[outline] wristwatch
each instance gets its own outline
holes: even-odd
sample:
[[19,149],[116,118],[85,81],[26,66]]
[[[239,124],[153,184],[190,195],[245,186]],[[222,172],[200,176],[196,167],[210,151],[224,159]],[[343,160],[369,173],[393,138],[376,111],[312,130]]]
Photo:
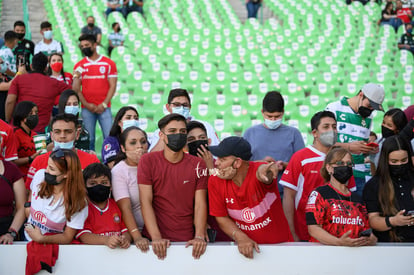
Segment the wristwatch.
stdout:
[[105,109],[109,107],[108,106],[105,102],[102,102],[102,104]]
[[17,233],[15,231],[11,230],[10,229],[7,233],[11,235],[13,238],[13,240],[16,240],[17,236]]

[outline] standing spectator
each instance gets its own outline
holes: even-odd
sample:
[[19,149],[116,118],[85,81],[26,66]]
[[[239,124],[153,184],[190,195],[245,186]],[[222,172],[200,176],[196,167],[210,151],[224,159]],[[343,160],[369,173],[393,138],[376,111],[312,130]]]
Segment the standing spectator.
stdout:
[[309,233],[313,242],[320,242],[327,245],[348,246],[354,247],[358,246],[375,245],[377,239],[373,234],[371,229],[366,236],[360,233],[370,228],[369,227],[367,211],[361,197],[357,194],[350,191],[348,187],[352,174],[353,163],[351,154],[345,148],[337,147],[329,151],[326,157],[321,170],[321,175],[328,184],[317,188],[310,194],[306,210],[306,217]]
[[[54,53],[49,56],[49,65],[47,69],[47,74],[52,78],[56,79],[65,83],[72,86],[73,78],[72,74],[68,72],[64,72],[63,56],[59,53]],[[57,114],[60,95],[56,97],[54,105],[52,114],[53,116]]]
[[113,33],[110,33],[108,37],[109,44],[108,49],[108,53],[110,57],[112,51],[115,47],[122,46],[123,46],[124,42],[124,37],[122,33],[120,33],[121,29],[119,24],[118,22],[114,22],[112,25]]
[[96,26],[95,25],[95,18],[92,16],[88,16],[87,19],[87,25],[81,28],[81,36],[86,34],[89,35],[94,35],[96,38],[96,42],[99,46],[101,44],[102,32],[100,28]]
[[123,6],[123,0],[107,0],[106,6],[107,6],[105,13],[107,17],[111,12],[117,11],[123,13],[125,17]]
[[164,150],[145,154],[141,158],[138,165],[138,178],[140,198],[145,226],[143,233],[152,239],[152,249],[159,259],[164,259],[171,241],[176,242],[187,241],[187,245],[193,245],[193,256],[196,260],[205,252],[206,246],[207,192],[207,175],[199,172],[206,169],[203,159],[182,152],[187,142],[186,119],[180,114],[169,114],[161,119],[158,123],[160,131],[160,138],[165,144]]
[[[53,142],[54,148],[69,149],[73,151],[78,157],[80,161],[81,166],[82,170],[90,164],[99,162],[98,158],[94,154],[90,154],[81,150],[76,149],[74,146],[75,141],[79,135],[79,131],[77,131],[77,126],[78,122],[77,117],[71,114],[58,114],[52,119],[51,126],[51,138]],[[32,163],[29,169],[26,181],[26,188],[29,189],[33,178],[35,174],[38,170],[45,169],[48,164],[48,159],[52,152],[47,152],[47,153],[37,156]]]
[[413,28],[411,23],[407,23],[405,27],[406,31],[405,34],[402,35],[398,42],[398,48],[401,50],[407,50],[414,54],[414,42],[413,38],[412,33]]
[[141,203],[139,197],[139,192],[137,178],[137,166],[142,156],[148,152],[148,142],[146,133],[138,127],[132,126],[125,130],[121,135],[120,140],[122,151],[118,154],[117,161],[120,160],[112,169],[112,186],[113,196],[122,213],[123,220],[130,233],[137,248],[144,252],[148,250],[149,246],[149,242],[148,239],[143,237],[141,233],[144,226],[144,222],[141,209]]
[[[310,193],[316,188],[325,184],[325,181],[320,173],[326,155],[330,148],[336,143],[337,137],[337,132],[335,115],[331,112],[327,111],[323,111],[315,113],[311,120],[312,133],[314,137],[313,144],[294,153],[288,165],[281,178],[280,183],[284,187],[283,208],[291,231],[295,241],[309,241],[310,238],[306,222],[306,206]],[[351,191],[355,191],[355,183],[352,178],[348,187]]]
[[[211,145],[217,145],[219,142],[217,135],[214,129],[208,122],[195,119],[194,117],[190,115],[191,107],[191,102],[190,97],[186,89],[177,88],[170,91],[168,98],[168,102],[165,106],[167,110],[170,114],[175,113],[179,114],[185,117],[187,123],[191,121],[198,121],[202,123],[206,127],[208,136],[211,140]],[[159,130],[157,129],[153,134],[150,139],[150,150],[151,152],[163,150],[164,144],[159,137]]]
[[14,162],[18,166],[24,177],[25,182],[30,165],[33,161],[39,154],[36,150],[35,145],[33,138],[37,133],[32,130],[37,126],[38,120],[38,107],[33,102],[27,101],[23,101],[18,103],[14,112],[13,117],[13,123],[16,127],[14,131],[18,157]]
[[380,242],[414,242],[414,201],[413,197],[414,177],[411,149],[407,141],[403,138],[399,136],[392,136],[385,140],[381,151],[379,164],[375,175],[366,185],[363,192],[363,197],[367,207],[369,218],[369,222]]
[[4,121],[0,119],[0,160],[13,161],[17,159],[18,158],[17,153],[17,148],[16,146],[14,132],[12,127]]
[[326,110],[333,112],[335,114],[337,122],[338,138],[336,145],[344,148],[351,152],[355,166],[353,170],[358,194],[362,196],[362,191],[366,181],[370,177],[371,173],[370,163],[365,163],[364,160],[366,154],[376,153],[378,149],[374,147],[367,146],[367,144],[372,126],[372,113],[375,109],[383,111],[382,103],[385,96],[385,92],[382,86],[373,83],[369,83],[364,85],[360,91],[355,96],[351,98],[344,97],[339,101],[328,104]]
[[26,71],[30,71],[31,58],[34,56],[34,50],[35,46],[33,42],[32,41],[25,38],[26,31],[26,27],[24,22],[22,21],[16,21],[14,24],[14,31],[16,34],[18,39],[18,43],[17,47],[13,51],[17,61],[16,67],[18,67],[22,61],[25,65],[26,69]]
[[64,52],[62,44],[58,41],[53,39],[53,32],[51,23],[47,21],[45,21],[41,23],[40,28],[40,33],[42,34],[43,38],[42,40],[37,43],[35,47],[34,54],[41,52],[47,56],[49,56],[53,53],[59,53],[63,54]]
[[248,15],[246,16],[249,18],[257,18],[257,15],[258,11],[262,4],[262,0],[246,0],[246,6]]
[[[281,160],[283,163],[283,168],[286,168],[291,157],[295,152],[305,147],[301,133],[296,128],[283,124],[282,122],[284,114],[284,100],[281,94],[275,91],[271,91],[266,94],[263,100],[262,107],[262,114],[264,119],[264,123],[248,128],[245,132],[243,137],[249,142],[252,148],[252,155],[251,160],[254,161],[258,160],[271,161],[275,162]],[[283,198],[283,186],[279,185],[279,193]],[[280,169],[277,182],[279,182],[281,176],[284,171]],[[271,147],[268,143],[272,143]]]
[[77,73],[72,77],[74,78],[73,89],[77,92],[83,106],[82,112],[82,116],[86,129],[89,133],[90,137],[90,149],[95,151],[95,130],[97,119],[101,127],[104,140],[109,134],[112,123],[111,107],[111,100],[115,92],[117,80],[117,71],[116,64],[110,59],[97,53],[97,44],[95,35],[82,35],[79,39],[80,43],[80,47],[85,57],[75,65],[74,69]]
[[381,25],[391,25],[395,30],[397,33],[399,26],[403,25],[401,20],[397,15],[393,8],[393,3],[391,2],[387,2],[385,7],[383,11],[382,9],[382,16],[380,22]]
[[32,73],[25,74],[17,76],[12,82],[6,101],[6,120],[9,121],[15,108],[16,103],[23,101],[32,101],[38,106],[39,114],[39,123],[33,130],[38,133],[45,133],[45,128],[49,123],[55,98],[65,90],[72,88],[69,85],[51,78],[45,74],[48,62],[48,58],[42,53],[38,53],[33,57],[32,66]]
[[402,23],[406,24],[411,22],[412,17],[412,13],[411,9],[407,7],[403,7],[403,4],[401,0],[397,0],[396,3],[396,13],[398,18],[401,19]]
[[129,14],[130,13],[135,11],[140,13],[143,14],[143,4],[144,6],[143,0],[124,0],[124,8],[125,12],[124,13],[126,18]]
[[236,242],[240,253],[248,258],[253,258],[253,251],[260,252],[258,244],[272,244],[293,241],[288,224],[283,212],[281,198],[279,194],[276,179],[278,172],[282,167],[281,161],[268,163],[249,161],[252,153],[250,145],[243,137],[228,137],[217,146],[210,146],[211,153],[216,157],[217,175],[210,176],[208,189],[210,214],[215,217],[220,229]]

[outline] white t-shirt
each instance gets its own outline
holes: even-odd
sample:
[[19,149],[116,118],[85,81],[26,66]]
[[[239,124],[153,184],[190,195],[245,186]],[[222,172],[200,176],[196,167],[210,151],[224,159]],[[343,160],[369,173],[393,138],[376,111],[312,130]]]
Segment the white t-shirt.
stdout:
[[15,73],[16,71],[16,60],[15,56],[10,48],[3,46],[0,50],[0,56],[3,61],[7,66],[7,68],[11,71]]
[[40,52],[44,53],[47,57],[48,56],[54,53],[63,53],[63,48],[60,42],[56,41],[57,40],[52,39],[52,42],[49,44],[44,43],[43,38],[42,40],[38,42],[35,46],[34,53],[35,55]]
[[[62,196],[54,205],[50,205],[53,199],[53,195],[48,198],[42,198],[38,196],[38,192],[40,189],[40,185],[44,180],[45,169],[40,169],[35,174],[31,183],[30,188],[32,190],[31,201],[30,215],[27,222],[40,228],[42,234],[49,233],[63,233],[66,226],[68,226],[74,229],[82,229],[85,221],[88,215],[88,207],[86,206],[80,211],[71,216],[71,221],[67,221],[65,215],[65,208]],[[25,231],[26,238],[30,241],[31,239]]]

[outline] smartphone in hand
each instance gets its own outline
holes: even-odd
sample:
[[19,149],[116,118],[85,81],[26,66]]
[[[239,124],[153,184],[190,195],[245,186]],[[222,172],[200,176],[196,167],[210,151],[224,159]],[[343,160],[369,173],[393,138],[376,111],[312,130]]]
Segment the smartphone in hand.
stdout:
[[365,230],[361,232],[360,231],[359,237],[369,237],[372,233],[372,229],[370,228],[366,230]]

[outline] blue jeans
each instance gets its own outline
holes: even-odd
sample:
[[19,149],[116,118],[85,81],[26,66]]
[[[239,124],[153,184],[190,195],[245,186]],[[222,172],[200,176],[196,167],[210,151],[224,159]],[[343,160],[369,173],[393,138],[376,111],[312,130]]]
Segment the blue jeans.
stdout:
[[90,150],[96,151],[95,150],[95,133],[96,121],[98,120],[102,130],[103,135],[103,139],[105,139],[109,134],[110,130],[112,126],[112,117],[111,110],[110,108],[106,108],[104,112],[101,114],[93,113],[88,110],[84,107],[81,114],[82,116],[85,129],[89,132],[90,144]]
[[260,3],[254,3],[250,1],[247,4],[246,2],[246,6],[248,14],[247,18],[257,18],[257,14],[259,9],[261,5]]
[[109,8],[107,8],[107,11],[106,9],[105,13],[107,17],[111,12],[116,11],[121,12],[125,18],[125,16],[124,9],[120,7],[120,8],[113,9]]
[[366,182],[364,178],[362,178],[354,177],[356,186],[357,191],[356,189],[355,193],[357,193],[362,199],[363,190]]
[[401,20],[402,19],[396,18],[392,18],[387,22],[382,22],[379,24],[384,25],[390,25],[394,28],[395,32],[397,32],[399,27],[403,24]]

